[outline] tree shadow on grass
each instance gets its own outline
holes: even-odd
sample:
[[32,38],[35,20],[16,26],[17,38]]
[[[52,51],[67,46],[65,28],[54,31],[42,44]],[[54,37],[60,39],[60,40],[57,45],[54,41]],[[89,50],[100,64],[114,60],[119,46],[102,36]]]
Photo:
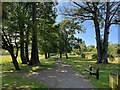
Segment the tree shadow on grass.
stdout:
[[14,74],[15,75],[11,74],[3,74],[2,77],[2,90],[32,90],[36,88],[36,89],[39,88],[48,88],[47,85],[44,84],[35,80],[28,78],[27,78],[23,76],[17,76]]

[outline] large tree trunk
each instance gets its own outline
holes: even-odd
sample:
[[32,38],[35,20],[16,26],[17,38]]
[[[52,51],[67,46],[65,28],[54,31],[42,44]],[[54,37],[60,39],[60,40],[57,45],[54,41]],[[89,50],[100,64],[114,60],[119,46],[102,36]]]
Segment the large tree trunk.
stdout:
[[26,31],[26,35],[25,48],[25,56],[28,63],[29,61],[29,51],[28,47],[29,41],[29,30]]
[[45,59],[49,58],[47,57],[47,53],[45,51]]
[[22,63],[23,64],[27,64],[27,62],[25,58],[25,55],[24,44],[25,46],[24,42],[24,38],[23,37],[24,33],[21,29],[20,34],[20,55]]
[[94,23],[96,36],[97,50],[98,57],[97,60],[98,58],[97,63],[102,63],[103,58],[102,55],[102,44],[101,40],[100,29],[98,19],[98,12],[97,14],[98,9],[95,3],[93,3],[94,11],[93,15],[93,19]]
[[[14,48],[12,44],[8,41],[7,42],[6,39],[9,40],[8,39],[6,36],[6,35],[3,30],[4,36],[2,34],[2,39],[3,43],[2,48],[8,51],[10,54],[12,58],[12,61],[16,70],[20,70],[17,60],[18,52],[19,47],[18,46],[16,42],[15,41],[16,49],[16,56],[14,53]],[[5,36],[6,38],[5,40]]]
[[[97,51],[98,57],[97,60],[98,58],[97,63],[102,63],[102,44],[100,34],[100,30],[98,21],[95,19],[94,20],[95,30],[96,34],[96,38],[97,46]],[[95,15],[95,17],[96,17],[96,16]]]
[[50,53],[48,53],[48,58],[50,58]]
[[107,54],[108,50],[108,42],[109,30],[110,22],[109,24],[110,12],[110,3],[108,2],[106,2],[107,11],[106,14],[105,27],[104,31],[104,35],[103,48],[103,57],[104,61],[102,62],[107,63],[108,63],[108,52]]
[[32,4],[32,18],[33,24],[32,37],[32,48],[31,55],[31,59],[29,64],[32,65],[36,64],[40,64],[39,58],[38,55],[38,50],[37,37],[37,26],[35,22],[36,22],[36,4],[34,1]]
[[28,42],[26,40],[25,45],[25,56],[28,63],[29,61],[29,53],[28,46]]
[[12,61],[14,66],[16,70],[20,70],[17,60],[18,50],[18,46],[17,49],[16,55],[15,57],[13,46],[11,44],[10,49],[8,49],[9,52],[12,58]]
[[66,57],[66,59],[68,59],[68,55],[69,54],[65,53]]
[[12,54],[11,53],[12,61],[16,70],[20,70],[16,57]]
[[62,58],[62,52],[60,50],[60,58]]

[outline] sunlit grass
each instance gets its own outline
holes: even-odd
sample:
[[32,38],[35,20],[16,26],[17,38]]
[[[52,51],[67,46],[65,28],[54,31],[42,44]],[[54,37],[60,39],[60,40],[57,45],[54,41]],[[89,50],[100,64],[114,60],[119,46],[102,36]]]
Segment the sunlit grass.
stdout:
[[[111,64],[96,64],[96,60],[94,59],[88,59],[77,57],[70,57],[69,59],[65,59],[63,56],[62,60],[73,67],[73,68],[79,72],[81,72],[79,73],[85,76],[87,76],[87,78],[91,80],[91,81],[96,87],[101,88],[108,88],[109,86],[109,75],[111,72],[118,73],[116,72],[120,71],[120,65],[118,65],[118,62],[116,60],[112,62],[110,60],[109,63]],[[100,68],[100,76],[98,81],[94,75],[92,76],[90,76],[88,72],[85,71],[85,68],[89,68],[87,67],[92,66],[96,68]]]
[[6,88],[6,90],[9,89],[14,90],[12,89],[19,88],[17,89],[22,88],[31,88],[29,89],[36,88],[48,88],[47,85],[44,84],[40,82],[36,81],[32,79],[29,79],[24,77],[12,75],[8,75],[4,74],[6,75],[3,74],[2,79],[2,88]]
[[[35,66],[30,66],[26,64],[21,64],[21,60],[19,56],[17,59],[17,60],[19,64],[21,70],[18,72],[29,72],[42,70],[46,68],[54,67],[55,65],[54,58],[44,59],[44,56],[43,55],[39,55],[41,64],[43,65],[41,66],[42,65],[37,66],[39,65]],[[3,56],[0,56],[1,60],[0,61],[1,66],[2,64],[2,72],[16,72],[12,62],[11,56],[7,55]]]
[[[31,66],[30,66],[26,64],[21,64],[21,60],[19,56],[17,59],[17,60],[19,64],[21,70],[20,71],[16,71],[13,65],[11,57],[8,55],[4,55],[6,56],[0,56],[1,60],[0,61],[0,65],[2,65],[2,70],[3,74],[2,79],[2,86],[3,88],[7,88],[6,90],[8,89],[11,90],[18,88],[27,88],[27,90],[28,90],[29,87],[29,90],[31,90],[31,88],[47,88],[47,85],[45,85],[35,80],[34,80],[20,76],[18,76],[13,72],[24,73],[31,72],[36,73],[47,68],[53,68],[55,65],[54,58],[44,59],[44,56],[43,55],[39,55],[41,64],[43,64],[41,65],[43,66],[39,65],[35,66],[37,65]],[[6,73],[8,73],[11,72],[13,73],[10,75]]]

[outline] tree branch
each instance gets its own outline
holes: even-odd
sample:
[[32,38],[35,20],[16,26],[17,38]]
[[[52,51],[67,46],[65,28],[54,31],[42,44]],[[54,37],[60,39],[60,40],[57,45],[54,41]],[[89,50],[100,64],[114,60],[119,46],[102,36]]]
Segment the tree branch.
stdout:
[[111,17],[109,21],[110,24],[113,18],[120,6],[120,3],[118,6]]
[[89,12],[89,13],[93,13],[94,12],[90,10],[85,7],[84,7],[79,4],[75,2],[72,2],[75,4],[80,7],[80,8]]

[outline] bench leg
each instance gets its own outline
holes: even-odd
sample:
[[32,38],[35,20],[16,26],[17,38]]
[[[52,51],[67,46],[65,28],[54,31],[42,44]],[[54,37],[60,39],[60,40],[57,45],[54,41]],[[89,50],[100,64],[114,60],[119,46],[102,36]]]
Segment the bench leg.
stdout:
[[96,71],[96,79],[99,79],[99,67]]
[[[92,67],[90,67],[89,70],[92,71]],[[90,74],[91,75],[92,75],[91,71]]]

